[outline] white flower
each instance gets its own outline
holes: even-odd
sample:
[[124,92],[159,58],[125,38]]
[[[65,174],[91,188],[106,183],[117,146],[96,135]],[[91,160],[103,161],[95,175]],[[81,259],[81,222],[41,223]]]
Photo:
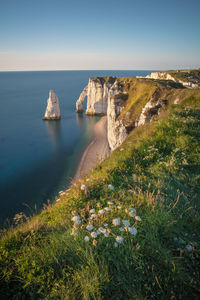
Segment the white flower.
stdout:
[[91,232],[91,236],[92,238],[96,238],[97,237],[97,233],[95,232]]
[[118,243],[122,243],[124,239],[122,236],[117,236],[116,239],[117,244]]
[[187,252],[192,252],[193,248],[191,244],[188,244],[185,248]]
[[90,181],[90,178],[87,178],[86,180],[87,182]]
[[124,223],[125,227],[129,227],[130,226],[130,222],[127,220],[123,220],[123,225]]
[[130,227],[128,228],[129,232],[133,235],[136,235],[137,233],[137,229],[134,227]]
[[135,216],[135,220],[137,221],[141,221],[141,218],[139,216]]
[[95,209],[90,209],[89,213],[90,212],[92,214],[96,213],[95,212]]
[[102,209],[98,211],[98,214],[102,215],[107,211],[104,209]]
[[109,235],[108,231],[107,233],[106,231],[104,234],[105,237],[108,237]]
[[75,216],[71,219],[74,223],[78,224],[81,224],[81,221],[80,216]]
[[114,186],[110,184],[108,185],[108,189],[113,190],[114,190]]
[[136,212],[136,209],[132,208],[130,208],[127,210],[134,212]]
[[107,211],[111,211],[111,209],[112,208],[108,207],[103,208]]
[[123,229],[125,228],[121,227],[118,229],[122,232],[125,230]]
[[108,200],[108,205],[113,205],[114,203],[115,202],[109,201]]
[[87,190],[87,185],[83,184],[81,186],[81,190],[83,191]]
[[120,224],[120,218],[116,218],[112,220],[112,224],[115,226],[119,226]]
[[90,236],[85,236],[84,240],[86,241],[84,242],[88,242],[90,238],[88,237]]
[[93,219],[97,217],[97,214],[92,214],[91,217],[91,219]]
[[123,208],[121,206],[117,206],[118,210],[119,209]]
[[94,226],[92,225],[88,225],[87,224],[86,229],[89,231],[93,230]]
[[135,217],[135,212],[131,211],[130,213],[129,211],[129,215],[132,217]]
[[102,227],[99,227],[98,230],[99,232],[105,234],[106,233],[106,229]]
[[106,227],[109,225],[106,223],[103,224],[105,228]]
[[55,201],[58,202],[60,201],[60,198],[59,198]]
[[118,243],[116,241],[114,244],[114,247],[118,247]]

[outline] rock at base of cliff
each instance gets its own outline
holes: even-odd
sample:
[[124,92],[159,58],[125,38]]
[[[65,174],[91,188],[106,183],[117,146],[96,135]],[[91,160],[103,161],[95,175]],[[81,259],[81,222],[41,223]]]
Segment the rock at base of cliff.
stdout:
[[52,89],[51,91],[50,89],[49,93],[49,97],[47,101],[47,106],[43,120],[60,120],[61,116],[60,115],[60,111],[58,98]]

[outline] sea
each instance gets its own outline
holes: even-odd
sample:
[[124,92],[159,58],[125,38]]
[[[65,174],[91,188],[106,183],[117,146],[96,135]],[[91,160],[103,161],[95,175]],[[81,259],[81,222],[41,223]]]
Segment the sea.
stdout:
[[[72,183],[83,153],[93,138],[93,126],[100,118],[96,116],[87,116],[75,113],[76,101],[84,87],[87,85],[89,77],[104,76],[135,77],[136,75],[145,76],[153,70],[125,71],[111,71],[96,70],[94,71],[35,71],[13,72],[0,72],[0,226],[5,227],[13,224],[14,216],[22,212],[28,216],[39,213],[44,204],[53,203],[60,190],[67,189]],[[53,89],[59,99],[61,114],[61,121],[43,121],[42,119],[46,108],[49,90]]]

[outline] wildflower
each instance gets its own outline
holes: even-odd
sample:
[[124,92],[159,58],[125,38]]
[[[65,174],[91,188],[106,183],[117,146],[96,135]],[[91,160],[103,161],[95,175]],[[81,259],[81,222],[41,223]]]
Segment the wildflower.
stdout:
[[78,224],[81,224],[81,221],[80,216],[75,216],[71,219],[74,223]]
[[84,240],[86,241],[84,242],[88,242],[90,238],[88,237],[90,236],[85,236]]
[[106,227],[109,225],[106,223],[103,224],[105,228]]
[[105,237],[108,237],[109,235],[108,231],[107,233],[106,231],[104,234]]
[[118,247],[118,243],[116,241],[114,244],[114,247]]
[[86,180],[87,182],[90,181],[90,178],[87,178]]
[[102,215],[107,211],[104,209],[102,209],[98,211],[98,214]]
[[121,206],[117,206],[118,210],[119,209],[123,208]]
[[119,226],[120,224],[120,218],[117,218],[112,220],[112,224],[115,226]]
[[95,232],[91,232],[91,236],[92,238],[96,238],[97,237],[97,233]]
[[137,233],[137,229],[134,227],[129,227],[128,230],[132,235],[136,235]]
[[114,186],[111,184],[109,184],[108,187],[108,189],[113,190],[114,190]]
[[102,227],[99,227],[98,230],[99,232],[105,234],[106,233],[106,229]]
[[83,184],[81,186],[81,190],[83,191],[87,190],[87,185]]
[[188,244],[185,248],[187,252],[192,252],[193,248],[191,244]]
[[122,232],[125,230],[123,229],[125,228],[121,227],[118,229]]
[[117,236],[116,239],[117,244],[118,243],[122,243],[124,239],[122,236]]
[[92,214],[91,217],[91,219],[93,219],[97,217],[97,214]]
[[86,229],[89,231],[93,230],[94,226],[92,225],[88,225],[87,224]]
[[139,216],[135,216],[135,220],[137,221],[141,221],[141,218]]
[[129,216],[134,217],[135,217],[135,212],[131,211],[130,213],[129,211]]
[[59,198],[55,201],[58,202],[60,201],[60,198]]
[[92,214],[95,213],[95,209],[90,209],[90,211],[88,211]]
[[114,203],[115,202],[109,201],[108,200],[108,205],[113,205]]
[[127,220],[123,220],[123,225],[124,223],[125,227],[129,227],[130,226],[130,222]]
[[92,221],[92,218],[88,218],[88,221]]
[[134,212],[136,212],[136,209],[132,208],[130,208],[127,210]]
[[111,211],[111,209],[112,208],[108,207],[103,208],[107,211]]

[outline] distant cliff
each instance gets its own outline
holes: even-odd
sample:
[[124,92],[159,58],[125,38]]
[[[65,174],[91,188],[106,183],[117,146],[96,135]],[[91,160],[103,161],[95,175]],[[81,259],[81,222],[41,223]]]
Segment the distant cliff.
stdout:
[[179,83],[183,85],[184,87],[189,88],[200,88],[200,69],[197,69],[193,70],[175,70],[169,71],[153,72],[145,77],[139,76],[136,77],[139,78],[143,78],[159,80],[171,80],[177,83]]

